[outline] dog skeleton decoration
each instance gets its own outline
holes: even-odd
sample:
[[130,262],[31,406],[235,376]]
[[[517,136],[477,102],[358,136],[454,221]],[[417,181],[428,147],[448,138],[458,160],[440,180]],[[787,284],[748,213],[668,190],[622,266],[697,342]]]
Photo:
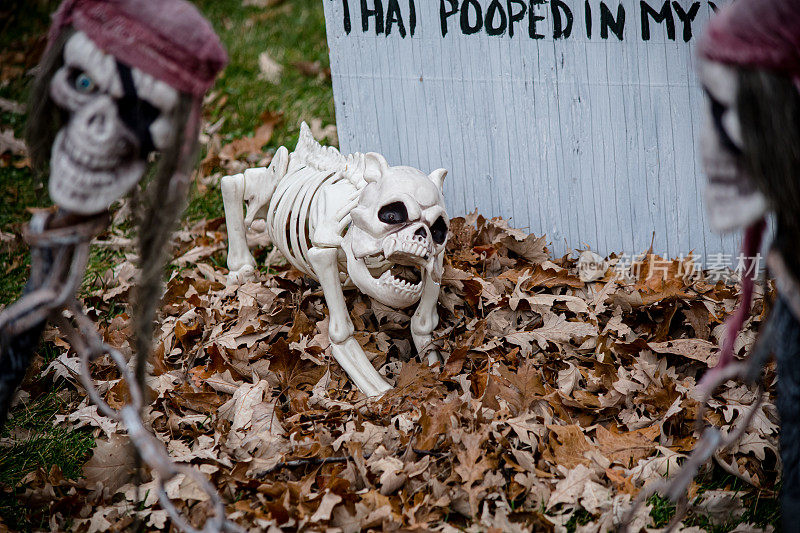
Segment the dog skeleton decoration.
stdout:
[[[374,368],[353,336],[354,330],[345,302],[342,289],[354,287],[385,306],[403,308],[419,303],[411,321],[411,332],[417,351],[433,364],[441,360],[439,353],[432,345],[432,332],[438,323],[437,305],[443,268],[443,255],[449,227],[442,191],[446,170],[438,169],[428,175],[411,167],[390,167],[381,155],[375,153],[344,155],[334,148],[319,146],[304,122],[296,150],[292,153],[281,146],[268,168],[256,168],[222,179],[222,192],[229,238],[229,282],[237,283],[254,278],[255,261],[247,246],[244,229],[256,219],[265,219],[267,233],[274,244],[294,267],[319,281],[330,313],[329,334],[334,357],[361,391],[369,396],[377,396],[392,388]],[[243,202],[248,206],[244,217]]]

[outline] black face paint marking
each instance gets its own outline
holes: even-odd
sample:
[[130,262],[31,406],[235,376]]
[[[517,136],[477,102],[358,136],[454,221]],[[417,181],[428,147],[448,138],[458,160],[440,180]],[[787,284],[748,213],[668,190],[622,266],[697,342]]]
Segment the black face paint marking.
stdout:
[[708,90],[705,90],[711,104],[711,108],[714,126],[720,138],[722,146],[735,155],[741,155],[741,150],[732,140],[722,124],[722,119],[725,112],[726,108],[723,104],[714,98]]
[[150,131],[150,127],[160,114],[159,110],[151,104],[139,98],[137,94],[130,67],[117,61],[117,68],[123,88],[123,96],[117,102],[118,112],[121,120],[136,136],[140,144],[140,154],[144,157],[156,149]]

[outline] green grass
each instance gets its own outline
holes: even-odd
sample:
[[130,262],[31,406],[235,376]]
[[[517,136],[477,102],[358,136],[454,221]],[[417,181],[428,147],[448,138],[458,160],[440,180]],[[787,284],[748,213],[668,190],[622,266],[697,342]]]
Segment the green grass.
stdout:
[[[0,505],[0,515],[7,526],[14,530],[26,530],[46,528],[48,515],[45,509],[29,509],[20,505],[18,493],[25,489],[19,484],[27,474],[41,468],[47,471],[56,465],[67,479],[79,479],[82,475],[82,466],[89,457],[95,442],[89,428],[74,430],[57,426],[53,422],[57,414],[65,414],[69,407],[63,397],[63,386],[58,383],[49,387],[49,378],[46,383],[40,383],[34,392],[39,394],[23,406],[12,411],[5,427],[0,434],[4,438],[14,437],[14,445],[0,447]],[[41,352],[45,365],[54,359],[58,352],[50,345],[44,345]]]
[[41,523],[28,521],[32,510],[21,507],[16,494],[23,488],[18,485],[27,474],[39,468],[47,471],[56,465],[67,479],[79,479],[82,475],[82,466],[90,456],[90,451],[95,444],[90,429],[71,430],[67,428],[54,426],[53,422],[56,414],[64,414],[67,406],[65,401],[59,397],[58,391],[51,391],[36,399],[24,408],[16,410],[3,432],[4,437],[19,432],[26,436],[8,448],[3,448],[0,457],[0,482],[5,490],[0,493],[0,513],[6,525],[15,530],[46,527],[46,513],[41,512]]
[[659,494],[653,494],[646,502],[652,506],[650,516],[653,518],[655,527],[665,527],[674,516],[677,507],[669,500],[660,496]]
[[564,525],[568,533],[574,533],[578,526],[584,525],[590,522],[593,518],[592,514],[582,508],[580,508],[571,516],[569,521]]
[[[303,75],[293,64],[301,61],[310,62],[318,61],[326,68],[329,63],[322,3],[317,0],[286,0],[271,10],[243,6],[241,0],[198,0],[196,3],[212,23],[228,49],[230,62],[214,89],[227,99],[226,105],[211,110],[211,121],[224,117],[226,121],[220,132],[229,139],[252,133],[259,124],[259,115],[265,111],[284,113],[284,122],[277,129],[271,145],[275,147],[297,139],[300,120],[318,118],[328,123],[333,122],[333,100],[329,81]],[[259,79],[258,55],[265,51],[285,68],[278,84],[271,84]]]
[[[18,232],[19,228],[29,218],[28,207],[46,207],[50,204],[45,187],[36,179],[29,168],[16,169],[12,166],[0,167],[0,230]],[[11,0],[7,9],[13,8],[8,19],[0,22],[0,54],[6,53],[23,52],[46,30],[50,11],[56,6],[56,2],[42,2]],[[6,305],[17,299],[21,293],[28,273],[29,265],[27,246],[17,243],[9,247],[0,246],[0,305]],[[20,102],[27,101],[29,77],[23,76],[0,81],[0,97]],[[0,111],[0,129],[13,128],[16,138],[22,138],[26,116]],[[0,68],[5,61],[0,55]]]
[[[763,498],[759,496],[755,498],[744,497],[745,509],[744,514],[737,518],[733,517],[722,523],[716,524],[707,516],[690,511],[682,523],[687,526],[697,526],[712,533],[725,533],[731,531],[741,524],[753,524],[762,528],[771,525],[778,527],[780,522],[780,508],[779,501],[774,498]],[[710,475],[704,479],[699,480],[700,486],[699,494],[712,490],[726,490],[736,492],[744,492],[750,489],[748,484],[715,465]],[[674,516],[676,506],[669,500],[655,493],[647,500],[652,507],[650,515],[653,519],[656,528],[665,527]]]
[[[283,113],[283,120],[277,126],[271,141],[265,146],[266,150],[273,151],[282,145],[293,148],[298,139],[300,122],[319,118],[326,125],[335,122],[332,91],[330,80],[305,75],[294,65],[299,62],[320,62],[322,68],[329,67],[329,60],[322,4],[321,0],[287,0],[268,10],[255,7],[243,7],[241,0],[197,0],[196,3],[213,25],[227,48],[230,62],[212,91],[220,94],[209,108],[208,120],[213,123],[224,118],[224,123],[220,131],[224,143],[240,137],[252,135],[261,124],[260,115],[266,112]],[[218,217],[224,215],[218,183],[214,183],[201,195],[195,190],[185,216],[189,220]],[[279,83],[272,84],[259,79],[258,55],[264,51],[284,67]]]

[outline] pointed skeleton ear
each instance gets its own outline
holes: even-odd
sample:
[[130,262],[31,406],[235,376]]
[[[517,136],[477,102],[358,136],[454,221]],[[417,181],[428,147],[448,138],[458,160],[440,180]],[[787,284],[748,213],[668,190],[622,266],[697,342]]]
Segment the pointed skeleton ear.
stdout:
[[365,170],[364,179],[369,183],[378,181],[389,167],[388,163],[385,158],[381,154],[373,152],[365,154]]
[[441,168],[432,172],[429,176],[431,180],[439,189],[441,192],[443,189],[443,183],[445,178],[448,173],[446,169]]

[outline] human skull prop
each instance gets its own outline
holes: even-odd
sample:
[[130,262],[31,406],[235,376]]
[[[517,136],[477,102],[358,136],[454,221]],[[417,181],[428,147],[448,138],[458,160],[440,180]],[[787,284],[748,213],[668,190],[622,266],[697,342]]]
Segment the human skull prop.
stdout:
[[367,185],[361,193],[357,205],[352,212],[352,223],[343,241],[343,249],[347,258],[347,271],[352,281],[358,289],[384,305],[396,308],[406,308],[418,302],[423,292],[426,275],[438,284],[442,275],[442,255],[448,235],[448,220],[441,188],[447,171],[443,169],[435,170],[429,176],[417,169],[404,166],[390,167],[380,154],[370,153],[365,156]]
[[768,209],[767,201],[747,173],[742,155],[743,141],[737,106],[738,83],[737,72],[733,67],[700,58],[699,77],[708,97],[700,144],[703,168],[708,180],[705,192],[705,202],[711,225],[715,231],[726,232],[748,226],[761,218]]
[[68,114],[68,121],[57,134],[51,153],[51,176],[49,182],[49,194],[54,203],[66,210],[87,215],[101,212],[133,188],[146,171],[148,153],[166,148],[171,141],[173,132],[172,113],[179,100],[179,92],[169,85],[141,71],[118,62],[115,57],[104,52],[83,32],[76,32],[66,42],[63,54],[63,66],[55,73],[50,86],[50,95],[55,103]]

